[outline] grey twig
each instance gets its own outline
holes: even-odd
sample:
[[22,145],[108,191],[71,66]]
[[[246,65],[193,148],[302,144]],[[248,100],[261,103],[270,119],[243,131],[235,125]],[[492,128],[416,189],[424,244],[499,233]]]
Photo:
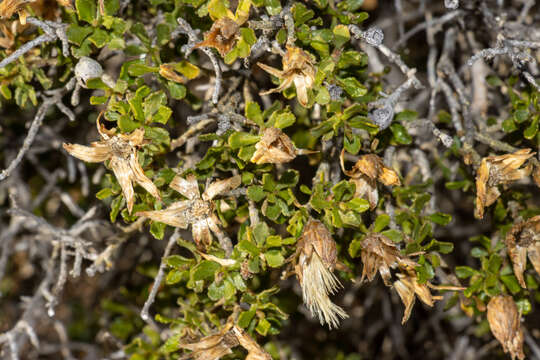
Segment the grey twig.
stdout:
[[163,254],[157,275],[156,276],[152,288],[146,301],[144,304],[140,314],[141,318],[150,325],[154,325],[149,315],[149,310],[150,306],[154,303],[156,295],[165,274],[166,260],[170,253],[174,245],[180,236],[179,230],[177,228],[171,236]]
[[[398,48],[414,35],[423,30],[427,28],[428,25],[427,22],[422,22],[414,27],[406,33],[394,44],[393,48],[396,49]],[[431,20],[431,26],[439,26],[456,18],[462,15],[464,13],[460,10],[457,10],[446,14],[439,18]]]
[[[176,29],[176,33],[186,34],[188,37],[188,43],[184,49],[186,57],[191,53],[195,44],[201,41],[200,40],[196,32],[192,28],[190,24],[185,20],[180,17],[176,19],[179,25],[180,26]],[[212,97],[212,101],[215,105],[218,103],[220,90],[221,89],[222,75],[218,60],[213,52],[208,48],[204,47],[200,47],[201,51],[203,51],[209,58],[211,62],[214,69],[215,75],[215,82],[214,89]]]
[[40,28],[44,31],[44,34],[26,43],[10,55],[0,62],[0,69],[19,58],[33,48],[43,43],[58,40],[62,41],[62,52],[65,57],[69,57],[69,46],[66,31],[67,25],[62,23],[58,23],[50,21],[42,21],[32,17],[28,17],[27,22]]
[[55,90],[44,92],[50,97],[43,96],[44,100],[38,109],[22,146],[17,155],[7,168],[0,172],[0,182],[7,178],[20,163],[32,144],[45,117],[47,111],[51,106],[61,104],[61,98],[66,92],[72,89],[75,83],[75,79],[73,78],[63,87]]

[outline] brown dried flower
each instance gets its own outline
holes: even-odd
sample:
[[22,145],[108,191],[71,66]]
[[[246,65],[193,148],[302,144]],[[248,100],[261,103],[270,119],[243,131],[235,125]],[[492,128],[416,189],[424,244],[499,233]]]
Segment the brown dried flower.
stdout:
[[261,348],[259,344],[240,328],[229,320],[222,330],[215,334],[205,337],[194,343],[181,343],[179,347],[192,351],[192,353],[182,356],[178,359],[213,360],[217,360],[224,356],[232,353],[231,348],[235,347],[240,345],[248,351],[247,360],[272,360],[271,356]]
[[520,167],[536,153],[531,153],[531,149],[521,149],[511,154],[507,154],[498,156],[491,156],[483,158],[480,166],[477,172],[476,181],[476,186],[477,194],[476,201],[475,218],[482,219],[484,215],[484,208],[493,204],[500,195],[497,185],[502,184],[506,184],[523,178],[527,176],[531,173],[532,168],[530,164],[520,169]]
[[373,280],[377,272],[379,272],[386,286],[390,286],[390,280],[391,276],[390,269],[394,268],[398,265],[407,266],[413,268],[417,266],[418,264],[407,257],[401,254],[399,250],[393,242],[385,236],[377,233],[371,233],[366,236],[362,243],[361,259],[363,264],[363,270],[361,280],[362,282],[366,277],[369,282]]
[[417,276],[414,268],[406,267],[402,273],[395,274],[399,279],[393,284],[405,307],[404,315],[402,319],[402,325],[409,319],[415,300],[415,294],[422,302],[431,307],[434,305],[434,301],[443,299],[443,296],[433,296],[430,291],[430,289],[445,290],[463,290],[464,288],[456,286],[449,286],[433,285],[428,282],[422,284],[418,282]]
[[219,226],[221,222],[214,213],[215,206],[213,200],[216,196],[236,188],[241,184],[241,177],[237,175],[230,178],[213,182],[209,185],[201,196],[196,178],[192,175],[188,175],[187,180],[177,175],[172,181],[169,186],[187,198],[187,200],[177,201],[164,210],[148,211],[139,212],[135,215],[147,217],[155,221],[161,222],[172,226],[186,229],[191,223],[193,237],[198,247],[202,251],[207,251],[211,244],[212,240],[211,232],[221,238],[226,236]]
[[134,193],[133,184],[134,182],[140,185],[156,198],[160,200],[160,195],[158,189],[149,178],[145,175],[141,166],[138,160],[137,148],[143,143],[144,133],[144,129],[140,128],[135,130],[129,134],[116,134],[116,129],[108,130],[101,124],[98,117],[97,124],[98,132],[100,133],[102,140],[91,143],[91,146],[64,143],[63,146],[65,150],[73,156],[81,160],[88,162],[100,162],[109,161],[108,165],[113,171],[122,189],[129,213],[131,213],[134,202]]
[[25,9],[26,5],[30,3],[37,1],[35,0],[3,0],[0,4],[0,18],[5,19],[9,19],[14,13],[18,13],[21,24],[26,24],[26,17],[28,16],[28,12]]
[[501,344],[505,353],[509,352],[513,360],[517,357],[520,360],[526,359],[523,350],[523,333],[520,326],[520,315],[517,307],[512,297],[508,295],[499,295],[492,298],[488,304],[487,309],[487,318],[492,332],[495,337]]
[[312,314],[317,316],[321,324],[328,324],[330,328],[337,328],[339,324],[339,318],[347,318],[348,316],[343,309],[336,305],[330,300],[329,295],[334,293],[342,286],[333,272],[337,262],[337,251],[335,242],[330,233],[323,223],[317,220],[310,219],[304,227],[303,233],[298,242],[296,253],[293,256],[293,263],[295,272],[302,288],[304,302]]
[[201,47],[214,47],[220,54],[223,57],[231,51],[239,38],[239,25],[232,19],[228,17],[224,17],[214,22],[210,30],[204,34],[204,40],[194,46],[194,48]]
[[531,263],[538,274],[540,274],[540,215],[539,215],[524,221],[515,224],[507,234],[505,240],[509,255],[513,265],[514,274],[522,287],[526,289],[526,284],[523,276],[527,263],[527,254]]
[[367,199],[370,204],[371,209],[374,209],[377,205],[378,199],[377,180],[387,186],[400,186],[401,183],[397,174],[395,171],[385,166],[381,158],[374,154],[367,154],[360,157],[351,170],[346,170],[344,163],[344,154],[345,150],[343,148],[340,158],[341,167],[343,172],[350,177],[352,182],[354,182],[356,187],[355,196],[361,198],[367,197]]
[[290,138],[279,129],[271,127],[263,130],[262,136],[258,143],[255,146],[256,150],[249,161],[257,164],[274,163],[272,164],[281,163],[286,163],[292,161],[297,155],[314,153],[316,151],[312,151],[300,149],[296,149]]
[[287,46],[287,51],[282,60],[283,70],[279,70],[262,63],[257,63],[257,65],[267,72],[283,81],[277,88],[266,91],[260,93],[260,95],[264,95],[276,92],[280,92],[288,88],[294,83],[299,103],[306,108],[309,102],[308,95],[308,91],[313,85],[315,77],[316,71],[310,56],[298,47]]

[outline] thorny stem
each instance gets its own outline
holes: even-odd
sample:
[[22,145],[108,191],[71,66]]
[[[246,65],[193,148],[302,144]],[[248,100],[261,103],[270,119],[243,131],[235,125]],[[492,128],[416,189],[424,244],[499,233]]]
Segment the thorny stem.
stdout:
[[146,301],[144,304],[140,314],[141,318],[150,325],[154,327],[156,326],[153,322],[149,315],[150,306],[154,303],[157,292],[160,286],[164,276],[165,272],[166,260],[170,253],[174,245],[180,236],[178,227],[171,236],[163,254],[157,275],[156,276],[152,288]]

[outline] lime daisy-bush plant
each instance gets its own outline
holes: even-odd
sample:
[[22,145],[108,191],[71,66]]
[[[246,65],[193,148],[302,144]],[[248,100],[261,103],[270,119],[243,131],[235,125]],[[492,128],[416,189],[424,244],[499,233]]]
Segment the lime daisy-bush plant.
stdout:
[[[146,359],[345,359],[382,358],[505,357],[522,359],[537,354],[537,318],[540,229],[539,95],[540,7],[533,1],[318,0],[281,2],[277,0],[57,0],[3,0],[0,4],[0,67],[2,170],[0,180],[0,300],[0,343],[2,356],[13,359],[77,358]],[[501,346],[484,346],[494,338]]]

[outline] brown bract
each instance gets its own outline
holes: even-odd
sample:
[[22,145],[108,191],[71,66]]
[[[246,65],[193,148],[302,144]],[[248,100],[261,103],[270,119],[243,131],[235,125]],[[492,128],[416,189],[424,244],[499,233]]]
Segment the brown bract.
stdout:
[[222,231],[219,226],[221,223],[214,213],[214,203],[212,200],[217,196],[233,189],[239,186],[241,182],[241,177],[237,175],[230,178],[213,182],[209,185],[201,196],[196,178],[192,175],[188,175],[187,180],[177,175],[172,181],[169,186],[187,198],[188,199],[175,202],[164,210],[148,211],[139,212],[135,215],[149,217],[151,220],[161,222],[176,227],[186,229],[191,223],[193,237],[198,247],[202,251],[207,251],[211,244],[212,240],[211,231],[219,237],[224,236]]
[[399,279],[393,284],[405,307],[404,315],[402,319],[402,325],[409,319],[415,301],[416,295],[425,304],[431,307],[434,305],[434,301],[443,299],[443,296],[432,296],[430,289],[445,290],[464,290],[464,288],[455,286],[432,285],[430,282],[423,283],[419,283],[414,268],[406,267],[402,273],[396,274]]
[[279,87],[266,91],[260,93],[260,95],[264,95],[276,92],[280,92],[288,88],[294,83],[299,103],[306,108],[309,102],[308,95],[308,91],[313,85],[316,71],[310,56],[298,47],[287,46],[287,51],[282,61],[283,70],[279,70],[262,63],[257,63],[257,65],[270,74],[275,76],[282,81]]
[[249,352],[245,360],[272,360],[271,356],[258,345],[258,343],[240,328],[229,321],[218,333],[205,337],[194,343],[181,343],[179,347],[193,352],[182,356],[178,359],[213,360],[217,360],[224,356],[232,353],[231,348],[241,346]]
[[399,250],[393,242],[385,236],[377,233],[371,233],[366,236],[362,243],[361,258],[363,265],[361,281],[364,281],[365,277],[369,281],[373,280],[377,272],[379,272],[386,286],[390,286],[391,275],[390,270],[398,265],[406,266],[414,268],[419,264],[411,260],[406,256],[402,255]]
[[186,79],[175,71],[174,66],[171,64],[161,64],[159,68],[159,74],[163,77],[169,80],[182,84],[186,82]]
[[228,17],[224,17],[214,22],[210,30],[204,34],[204,40],[194,46],[194,48],[201,47],[212,47],[216,49],[223,58],[233,48],[239,38],[239,26],[235,21]]
[[329,295],[334,293],[342,286],[333,272],[335,266],[337,262],[337,251],[335,242],[330,233],[324,224],[318,220],[310,219],[304,227],[303,233],[298,242],[296,253],[293,256],[293,264],[296,275],[302,288],[304,302],[312,314],[317,316],[321,324],[328,324],[330,328],[337,328],[339,324],[339,318],[347,318],[345,311],[330,300]]
[[488,304],[487,309],[487,318],[492,332],[495,337],[501,344],[505,353],[510,353],[512,359],[517,358],[521,360],[526,359],[523,350],[523,333],[520,326],[520,315],[517,307],[512,297],[508,295],[499,295],[492,298]]
[[385,166],[381,158],[374,154],[367,154],[360,157],[351,170],[346,170],[344,163],[344,148],[341,153],[340,160],[342,171],[351,178],[351,181],[356,185],[355,197],[363,198],[367,198],[368,201],[372,210],[377,206],[378,199],[377,180],[387,186],[400,186],[401,184],[397,173],[393,170]]
[[532,176],[535,183],[539,188],[540,186],[540,165],[538,164],[537,164],[534,169],[532,173]]
[[290,138],[279,129],[271,127],[265,129],[259,142],[255,146],[256,150],[249,161],[257,164],[274,163],[272,164],[281,163],[286,163],[292,161],[296,156],[298,152]]
[[505,240],[509,255],[513,265],[514,274],[523,288],[526,288],[526,285],[523,274],[526,268],[527,262],[527,255],[536,272],[540,275],[540,215],[539,215],[524,221],[515,224],[507,234]]
[[521,149],[511,154],[507,154],[498,156],[491,156],[483,158],[477,172],[476,181],[476,188],[477,192],[476,201],[475,218],[482,219],[484,215],[484,208],[493,204],[500,195],[497,185],[501,184],[505,184],[519,180],[529,175],[532,169],[531,163],[523,168],[519,168],[536,153],[531,153],[531,149]]
[[160,195],[158,189],[153,183],[145,174],[138,160],[137,148],[143,143],[144,133],[144,129],[140,128],[135,130],[129,134],[116,134],[116,129],[108,130],[100,123],[98,117],[97,124],[98,132],[100,133],[102,140],[91,143],[91,146],[64,143],[63,147],[71,155],[86,162],[100,162],[109,161],[108,165],[113,171],[122,189],[129,213],[131,213],[134,202],[134,194],[133,183],[139,184],[154,197],[160,200]]
[[20,22],[16,21],[6,21],[2,20],[0,23],[0,32],[2,33],[2,37],[0,37],[0,46],[5,49],[6,49],[7,53],[12,53],[15,49],[14,50],[15,41],[15,37],[20,31],[20,26],[21,28]]

